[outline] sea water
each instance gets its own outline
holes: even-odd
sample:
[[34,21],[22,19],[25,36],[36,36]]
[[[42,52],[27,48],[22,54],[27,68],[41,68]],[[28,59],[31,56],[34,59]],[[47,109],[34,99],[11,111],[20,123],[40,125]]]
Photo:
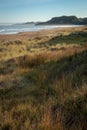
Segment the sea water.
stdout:
[[9,23],[5,24],[7,23],[3,24],[4,23],[0,24],[0,34],[16,34],[22,32],[36,31],[47,29],[57,28],[70,27],[79,27],[79,25],[42,25],[28,24],[13,24]]

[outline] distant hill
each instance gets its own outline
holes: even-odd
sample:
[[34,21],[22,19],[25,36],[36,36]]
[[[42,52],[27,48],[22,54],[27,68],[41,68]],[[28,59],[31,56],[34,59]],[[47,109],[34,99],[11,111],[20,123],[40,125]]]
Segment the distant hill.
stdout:
[[34,24],[34,22],[27,22],[24,24]]
[[59,24],[67,24],[65,25],[69,24],[82,25],[86,25],[87,23],[87,18],[79,18],[75,16],[63,16],[59,17],[54,17],[50,20],[45,22],[40,22],[35,25],[46,25]]

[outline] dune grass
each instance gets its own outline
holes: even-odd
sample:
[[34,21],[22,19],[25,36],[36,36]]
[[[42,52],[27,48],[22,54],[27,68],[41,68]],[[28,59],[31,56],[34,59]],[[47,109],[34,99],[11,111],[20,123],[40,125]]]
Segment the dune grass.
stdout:
[[27,39],[23,41],[24,40],[16,40],[8,42],[0,43],[0,61],[5,61],[10,59],[15,58],[19,56],[28,55],[28,54],[31,55],[31,56],[36,54],[36,55],[40,53],[41,52],[46,53],[50,51],[64,50],[65,49],[70,47],[74,48],[72,47],[83,47],[84,43],[85,45],[87,41],[87,32],[81,31],[83,32],[76,32],[75,34],[75,32],[68,34],[70,35],[65,35],[63,34],[51,37],[47,36],[40,37],[39,35],[39,37],[35,37],[28,40]]
[[[41,39],[32,39],[37,43],[28,44],[24,42],[9,43],[9,45],[2,46],[0,52],[4,59],[4,52],[6,52],[7,60],[1,60],[0,65],[0,130],[86,130],[87,128],[87,46],[84,46],[86,42],[86,33],[79,32],[81,33],[72,34],[65,36],[61,36],[55,37],[47,41],[47,37],[45,42]],[[64,41],[66,44],[63,49],[55,50],[53,52],[52,48],[49,52],[49,48],[53,45],[59,44],[63,44]],[[31,47],[35,49],[39,48],[39,52],[37,55],[33,51],[31,56],[30,51]],[[15,47],[15,52],[9,52],[13,54],[8,58],[9,53],[8,50],[13,46],[12,51]],[[41,47],[46,46],[45,52],[40,52]],[[81,46],[70,47],[72,43],[73,44],[78,44]],[[17,52],[18,52],[16,56],[12,55]],[[71,44],[69,45],[67,50],[67,44]],[[19,53],[19,49],[22,51]],[[4,46],[8,46],[7,48]],[[37,41],[38,40],[38,44]]]
[[87,32],[77,32],[75,33],[71,33],[68,35],[64,35],[66,36],[62,35],[58,36],[52,38],[48,43],[50,45],[63,44],[63,43],[68,44],[77,44],[81,45],[87,42]]
[[[60,129],[73,130],[73,129],[77,130],[84,129],[86,130],[87,126],[86,124],[87,118],[86,119],[87,110],[87,106],[86,108],[87,102],[87,87],[86,89],[87,83],[87,50],[66,58],[59,59],[61,60],[51,61],[46,63],[41,61],[41,58],[38,64],[38,59],[30,62],[34,64],[27,64],[27,68],[32,68],[27,71],[24,71],[18,75],[17,79],[13,82],[11,87],[7,88],[0,87],[0,125],[1,129],[8,130],[14,130],[18,129],[20,130],[24,129],[31,130],[37,129],[38,130],[54,130]],[[20,77],[19,81],[18,77]]]

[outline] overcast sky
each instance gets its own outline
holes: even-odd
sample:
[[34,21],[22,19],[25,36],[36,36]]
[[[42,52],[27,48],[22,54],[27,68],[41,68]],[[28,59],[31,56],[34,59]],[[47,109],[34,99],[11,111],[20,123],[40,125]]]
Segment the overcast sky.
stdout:
[[0,0],[0,23],[5,23],[10,22],[8,23],[15,22],[19,22],[36,21],[45,21],[51,19],[53,17],[65,15],[75,15],[79,17],[87,17],[87,0]]

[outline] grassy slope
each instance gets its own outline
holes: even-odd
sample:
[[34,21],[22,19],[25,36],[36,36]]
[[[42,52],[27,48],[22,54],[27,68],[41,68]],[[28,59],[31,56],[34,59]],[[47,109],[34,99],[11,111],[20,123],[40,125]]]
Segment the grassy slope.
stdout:
[[60,43],[58,44],[62,43],[71,44],[82,44],[86,42],[87,42],[87,37],[86,39],[87,35],[87,32],[80,32],[78,33],[72,33],[68,35],[62,36],[64,35],[58,36],[57,36],[53,38],[49,41],[49,44],[55,43],[56,44]]
[[[86,49],[81,52],[77,53],[67,57],[65,56],[61,59],[50,60],[46,61],[46,57],[36,57],[32,59],[26,58],[26,57],[21,60],[19,59],[14,60],[10,60],[6,62],[1,63],[0,68],[0,73],[2,77],[2,81],[0,83],[0,129],[5,130],[15,130],[17,129],[22,130],[26,129],[27,130],[64,130],[86,130],[87,126],[86,121],[87,123],[87,49]],[[54,43],[58,42],[58,39],[54,38]],[[63,38],[68,37],[67,41],[71,35],[69,36],[62,36]],[[82,37],[81,40],[79,37],[79,41],[81,41]],[[53,43],[53,38],[51,42]],[[24,60],[26,62],[21,62]],[[86,35],[85,38],[86,40]]]

